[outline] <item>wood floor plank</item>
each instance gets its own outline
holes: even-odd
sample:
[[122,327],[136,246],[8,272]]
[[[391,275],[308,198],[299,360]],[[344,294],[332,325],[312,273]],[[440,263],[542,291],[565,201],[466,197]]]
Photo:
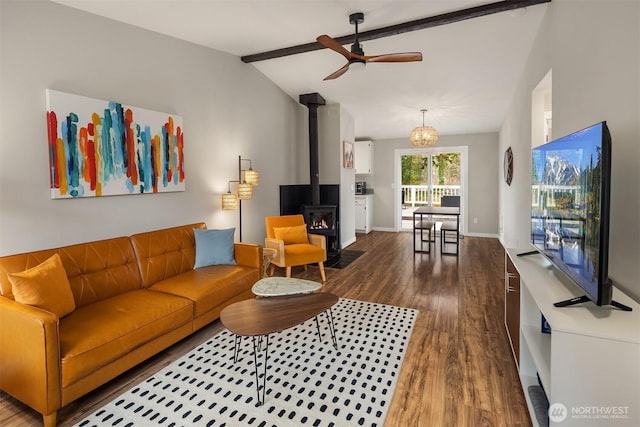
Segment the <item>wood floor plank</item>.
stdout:
[[[385,427],[408,426],[475,426],[527,427],[531,425],[524,398],[503,325],[504,250],[496,239],[466,237],[461,241],[459,257],[441,255],[438,248],[430,254],[414,254],[410,233],[373,232],[366,235],[357,235],[357,241],[348,248],[366,252],[345,269],[326,269],[327,279],[323,291],[332,292],[341,297],[413,308],[419,311],[386,421]],[[222,329],[220,322],[216,321],[184,340],[59,411],[58,426],[70,426],[132,386],[178,358]],[[42,425],[40,415],[4,393],[0,393],[0,425],[8,427]],[[292,276],[319,281],[319,271],[316,267],[294,268]],[[275,275],[284,275],[284,269],[276,269]]]

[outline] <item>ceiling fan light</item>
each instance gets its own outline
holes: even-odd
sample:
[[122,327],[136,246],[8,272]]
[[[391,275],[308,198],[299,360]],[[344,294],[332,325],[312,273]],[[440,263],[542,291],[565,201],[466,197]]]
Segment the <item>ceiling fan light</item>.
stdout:
[[352,71],[358,71],[363,70],[366,66],[366,62],[364,61],[352,61],[351,63],[350,61],[349,70]]

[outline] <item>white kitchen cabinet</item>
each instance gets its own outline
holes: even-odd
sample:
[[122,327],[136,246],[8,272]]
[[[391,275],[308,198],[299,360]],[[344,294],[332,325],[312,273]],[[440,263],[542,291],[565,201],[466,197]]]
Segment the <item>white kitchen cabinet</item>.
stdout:
[[372,195],[366,195],[362,196],[355,196],[355,213],[356,217],[355,222],[355,226],[356,232],[363,233],[368,233],[372,231]]
[[354,146],[354,161],[355,173],[360,175],[365,174],[372,174],[373,152],[373,146],[371,141],[355,141]]

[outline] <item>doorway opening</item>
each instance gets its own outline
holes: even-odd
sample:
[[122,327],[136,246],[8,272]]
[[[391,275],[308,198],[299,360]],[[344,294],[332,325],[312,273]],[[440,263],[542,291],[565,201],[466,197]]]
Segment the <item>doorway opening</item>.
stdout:
[[466,229],[465,209],[466,203],[466,191],[467,147],[441,147],[437,148],[421,148],[396,150],[396,177],[395,181],[396,197],[396,231],[402,231],[413,230],[413,210],[423,206],[440,206],[441,196],[460,196],[461,210],[461,235]]

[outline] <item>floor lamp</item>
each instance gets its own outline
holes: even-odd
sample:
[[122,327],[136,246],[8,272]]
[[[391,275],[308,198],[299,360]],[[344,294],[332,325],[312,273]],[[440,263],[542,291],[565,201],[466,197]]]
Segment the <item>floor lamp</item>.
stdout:
[[[244,159],[240,156],[238,156],[238,180],[228,181],[228,192],[222,195],[222,210],[239,210],[239,241],[242,242],[242,200],[247,200],[253,198],[253,188],[259,184],[259,175],[258,171],[252,169],[251,160],[249,159]],[[231,183],[237,183],[237,189],[235,193],[231,193]],[[249,162],[249,168],[244,170],[242,166],[243,162]]]

